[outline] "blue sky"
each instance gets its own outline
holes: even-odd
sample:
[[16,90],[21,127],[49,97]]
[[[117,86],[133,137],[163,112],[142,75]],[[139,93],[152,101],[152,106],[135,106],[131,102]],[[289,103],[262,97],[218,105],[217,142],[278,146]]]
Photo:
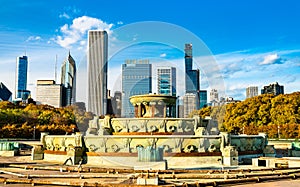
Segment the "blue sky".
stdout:
[[[209,90],[213,88],[209,80],[212,75],[204,68],[217,65],[225,84],[225,96],[243,100],[245,96],[245,88],[254,85],[260,87],[275,82],[285,86],[285,93],[300,91],[299,77],[300,69],[300,10],[299,12],[300,2],[296,0],[282,1],[277,0],[267,1],[250,0],[242,1],[223,1],[219,0],[205,1],[161,1],[157,0],[149,1],[112,1],[68,0],[61,1],[55,0],[50,1],[40,0],[25,1],[15,0],[1,0],[0,15],[0,80],[14,93],[15,65],[16,57],[27,54],[29,59],[28,89],[32,90],[34,98],[36,79],[54,79],[55,56],[57,55],[58,76],[60,72],[60,66],[70,50],[77,64],[79,77],[79,84],[84,85],[85,81],[86,51],[86,35],[88,29],[106,29],[110,34],[110,50],[112,51],[119,46],[126,46],[125,37],[132,41],[138,41],[141,33],[128,35],[118,31],[130,24],[137,22],[152,21],[158,21],[175,25],[187,31],[187,36],[194,35],[203,41],[213,56],[212,65],[209,59],[202,58],[195,53],[196,67],[202,69],[202,88]],[[110,73],[115,76],[109,76],[110,89],[119,89],[121,64],[128,58],[148,58],[154,63],[166,62],[177,67],[183,67],[183,51],[184,44],[193,41],[182,41],[183,37],[177,36],[178,43],[182,42],[182,48],[174,46],[169,46],[164,43],[158,44],[162,38],[157,39],[156,43],[141,43],[130,46],[111,57]],[[180,76],[177,82],[179,93],[183,92]],[[160,29],[156,28],[150,28],[148,32],[154,34]],[[84,100],[85,92],[80,95],[78,100]],[[174,30],[164,31],[171,35]],[[83,86],[79,89],[85,90]]]

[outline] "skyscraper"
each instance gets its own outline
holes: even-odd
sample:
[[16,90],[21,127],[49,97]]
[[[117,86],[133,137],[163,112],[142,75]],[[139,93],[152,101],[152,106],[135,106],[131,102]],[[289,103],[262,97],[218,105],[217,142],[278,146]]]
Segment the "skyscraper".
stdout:
[[134,117],[134,108],[130,102],[129,97],[134,95],[138,95],[151,93],[152,89],[152,66],[153,65],[149,64],[149,60],[126,60],[124,65],[123,63],[122,66],[122,112],[121,110],[122,117]]
[[216,89],[212,89],[210,93],[210,102],[214,102],[215,100],[215,102],[219,101],[218,91]]
[[62,88],[62,84],[55,84],[55,81],[53,80],[37,80],[36,95],[36,99],[38,104],[45,104],[53,106],[58,108],[62,106],[62,92],[63,94]]
[[12,97],[11,98],[12,94],[11,92],[1,81],[0,83],[0,101],[11,101]]
[[22,56],[24,57],[19,57],[17,58],[16,67],[16,76],[15,98],[17,99],[21,99],[26,100],[28,97],[30,93],[27,89],[27,77],[28,61],[28,57],[26,56]]
[[200,84],[200,73],[199,69],[193,70],[193,61],[192,48],[192,44],[185,44],[185,88],[186,92],[184,93],[191,93],[195,94],[197,98],[198,103],[196,106],[198,110],[200,106]]
[[106,31],[89,31],[88,34],[88,92],[88,111],[89,111],[97,115],[105,115],[107,111],[107,69],[108,47],[108,36]]
[[176,96],[176,68],[174,67],[158,67],[157,72],[157,88],[158,94],[163,94],[172,96]]
[[62,106],[67,106],[72,104],[75,103],[76,99],[76,66],[75,61],[70,54],[70,51],[68,55],[68,56],[63,63],[61,69],[61,84],[63,85],[62,102]]
[[116,91],[114,94],[114,96],[112,100],[112,102],[113,112],[116,117],[121,117],[122,103],[122,93],[120,91]]
[[207,104],[207,90],[200,90],[200,109],[205,107]]
[[258,96],[258,87],[256,86],[249,86],[251,87],[247,87],[246,90],[246,98],[250,98],[253,97]]
[[277,81],[276,83],[271,84],[267,86],[264,86],[262,90],[261,88],[261,94],[274,94],[276,96],[280,94],[284,94],[284,86],[279,85]]
[[199,108],[198,103],[199,105],[198,96],[196,94],[192,93],[186,93],[183,98],[184,111],[182,112],[184,113],[183,116],[185,118],[189,117],[189,114],[193,111],[198,109]]

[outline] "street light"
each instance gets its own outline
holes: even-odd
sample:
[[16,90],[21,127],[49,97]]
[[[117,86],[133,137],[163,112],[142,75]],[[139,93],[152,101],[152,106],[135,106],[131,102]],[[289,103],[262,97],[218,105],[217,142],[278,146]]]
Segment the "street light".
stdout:
[[36,134],[36,126],[34,126],[33,137],[34,141],[35,140]]
[[278,124],[277,128],[278,132],[277,131],[278,135],[278,139],[280,139],[280,126]]

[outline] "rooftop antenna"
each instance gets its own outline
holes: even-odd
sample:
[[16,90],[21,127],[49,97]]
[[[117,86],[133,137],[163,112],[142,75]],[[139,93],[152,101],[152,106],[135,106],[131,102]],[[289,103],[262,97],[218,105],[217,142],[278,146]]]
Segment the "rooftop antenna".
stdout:
[[55,82],[57,82],[57,55],[56,53],[55,62]]

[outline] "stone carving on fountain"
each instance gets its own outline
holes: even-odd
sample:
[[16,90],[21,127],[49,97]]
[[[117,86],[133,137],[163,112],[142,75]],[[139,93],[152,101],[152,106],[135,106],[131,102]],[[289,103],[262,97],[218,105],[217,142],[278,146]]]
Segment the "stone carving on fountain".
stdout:
[[267,145],[267,139],[266,135],[262,133],[258,135],[233,135],[223,132],[219,133],[216,129],[218,124],[211,119],[202,119],[197,116],[190,118],[174,118],[172,110],[173,105],[177,100],[171,96],[153,95],[134,96],[131,101],[135,108],[137,118],[113,118],[108,115],[101,119],[97,116],[89,122],[89,127],[84,136],[77,134],[62,136],[51,136],[47,135],[40,137],[46,150],[57,151],[66,151],[80,147],[86,151],[95,155],[122,155],[133,156],[137,154],[139,147],[163,148],[164,154],[168,156],[172,156],[176,155],[183,156],[221,156],[224,151],[223,157],[231,157],[234,152],[234,156],[238,153],[246,152],[250,154],[261,154]]

